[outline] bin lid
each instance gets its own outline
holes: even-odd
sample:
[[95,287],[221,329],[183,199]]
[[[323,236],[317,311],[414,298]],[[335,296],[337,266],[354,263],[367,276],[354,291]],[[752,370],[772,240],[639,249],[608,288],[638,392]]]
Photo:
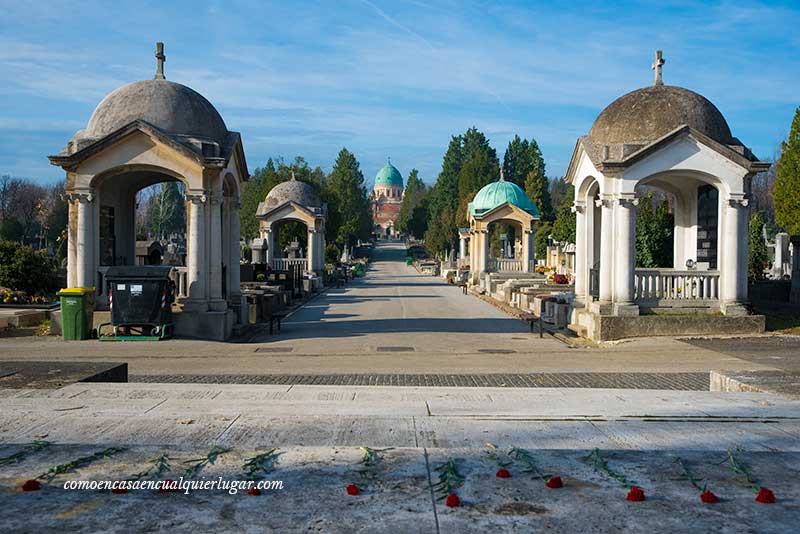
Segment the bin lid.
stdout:
[[57,296],[75,296],[79,295],[92,294],[96,292],[96,288],[92,287],[76,287],[72,288],[65,288],[58,291]]
[[109,268],[105,276],[106,280],[128,280],[151,279],[156,279],[161,280],[169,278],[169,274],[173,267],[171,266],[155,266],[148,265],[144,266],[113,266]]

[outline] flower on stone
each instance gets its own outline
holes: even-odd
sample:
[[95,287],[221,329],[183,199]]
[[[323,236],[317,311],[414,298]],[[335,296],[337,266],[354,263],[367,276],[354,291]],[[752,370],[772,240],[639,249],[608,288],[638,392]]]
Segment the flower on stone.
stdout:
[[704,490],[700,495],[701,502],[711,504],[719,502],[719,499],[715,494],[709,490]]
[[456,493],[451,493],[446,497],[445,501],[445,505],[452,508],[460,506],[461,502],[460,499]]
[[259,496],[263,493],[261,491],[258,487],[254,486],[250,487],[247,493],[250,496]]
[[346,490],[347,494],[352,496],[359,495],[360,491],[357,485],[353,484],[350,484],[346,486]]
[[645,494],[642,488],[638,486],[631,486],[631,487],[626,497],[626,501],[637,502],[645,501]]
[[496,473],[496,477],[499,478],[511,478],[512,476],[509,470],[508,470],[504,468],[500,468]]
[[177,482],[171,479],[165,479],[162,483],[161,487],[158,492],[164,493],[168,493],[175,492],[179,491]]
[[37,491],[41,489],[41,484],[38,480],[32,479],[22,484],[21,488],[23,492],[33,491]]
[[563,484],[562,479],[558,476],[557,476],[549,478],[546,482],[546,487],[550,488],[551,489],[555,489],[562,488]]
[[760,487],[757,495],[755,499],[757,502],[765,504],[772,504],[776,502],[775,496],[773,492],[769,489],[764,487]]

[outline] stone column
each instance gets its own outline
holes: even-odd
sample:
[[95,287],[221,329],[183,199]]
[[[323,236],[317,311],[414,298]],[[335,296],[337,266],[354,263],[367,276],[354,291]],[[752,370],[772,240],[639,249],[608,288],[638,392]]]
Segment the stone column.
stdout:
[[230,246],[229,257],[229,274],[230,286],[228,290],[229,296],[238,302],[241,292],[240,285],[241,281],[240,272],[241,248],[240,239],[240,214],[241,204],[237,201],[231,199],[228,205],[229,225],[229,240]]
[[614,263],[615,280],[614,295],[615,304],[614,309],[615,315],[638,315],[638,307],[633,303],[634,290],[635,238],[635,226],[636,222],[635,207],[639,202],[631,195],[622,195],[617,199],[615,208],[616,214],[616,221],[614,232],[617,245],[614,250],[616,255]]
[[463,260],[466,256],[467,247],[466,242],[466,238],[463,234],[459,234],[459,260]]
[[599,292],[599,300],[601,304],[610,304],[613,297],[612,283],[613,285],[613,270],[614,266],[613,257],[614,231],[613,217],[614,213],[613,204],[613,200],[610,195],[603,194],[600,199],[596,200],[597,205],[601,208],[601,232],[600,255]]
[[576,235],[574,265],[574,275],[575,291],[576,297],[581,304],[591,300],[588,296],[588,282],[587,250],[588,240],[587,236],[586,205],[584,201],[575,201],[572,206],[572,210],[576,215]]
[[206,309],[206,294],[205,290],[206,280],[206,262],[205,245],[206,239],[205,216],[207,197],[203,192],[187,193],[186,197],[189,202],[189,220],[187,245],[188,249],[187,266],[187,281],[188,289],[187,294],[189,307],[196,309]]
[[730,196],[725,202],[723,209],[724,220],[723,227],[723,237],[720,250],[721,278],[720,296],[722,303],[722,312],[726,315],[745,315],[747,312],[744,306],[746,299],[746,281],[742,284],[741,278],[747,274],[747,240],[748,236],[747,225],[743,224],[743,219],[747,214],[748,200],[742,196]]
[[94,273],[95,269],[94,260],[95,239],[93,239],[93,219],[92,206],[93,196],[91,192],[77,192],[72,195],[72,200],[77,206],[77,215],[75,257],[76,262],[75,271],[75,286],[80,287],[92,287],[94,283]]
[[522,266],[522,272],[528,273],[533,271],[530,267],[532,261],[535,260],[534,237],[534,230],[530,229],[523,229],[522,258],[523,265]]
[[209,225],[210,223],[208,270],[209,274],[209,291],[210,307],[215,310],[221,311],[227,308],[227,304],[222,297],[222,218],[221,207],[223,202],[223,198],[220,193],[214,193],[210,196],[209,211]]
[[790,299],[790,303],[795,304],[800,304],[800,235],[795,235],[790,237],[791,263],[791,269],[790,274],[791,278]]
[[789,236],[786,232],[781,232],[776,234],[775,238],[774,259],[772,269],[772,277],[778,279],[782,279],[786,272],[785,266],[787,262],[786,252],[788,252]]
[[478,262],[477,264],[478,272],[486,272],[489,253],[488,229],[483,229],[478,231]]
[[318,245],[317,241],[318,231],[314,228],[308,228],[307,239],[307,271],[317,274],[318,268]]
[[272,265],[272,261],[275,257],[274,250],[274,245],[273,232],[271,227],[267,227],[264,232],[264,237],[267,247],[264,257],[264,263],[271,267]]

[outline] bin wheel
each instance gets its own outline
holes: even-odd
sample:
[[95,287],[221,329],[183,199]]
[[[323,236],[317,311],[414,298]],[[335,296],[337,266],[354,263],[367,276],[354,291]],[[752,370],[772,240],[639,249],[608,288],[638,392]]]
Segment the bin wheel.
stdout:
[[158,336],[160,332],[160,327],[158,326],[156,326],[151,329],[151,336]]
[[116,338],[119,335],[118,328],[119,327],[115,326],[113,328],[113,334]]

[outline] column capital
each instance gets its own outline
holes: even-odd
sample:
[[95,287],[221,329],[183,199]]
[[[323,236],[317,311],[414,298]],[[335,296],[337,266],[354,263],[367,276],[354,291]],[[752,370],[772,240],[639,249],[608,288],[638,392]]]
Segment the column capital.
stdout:
[[728,205],[733,208],[743,208],[749,206],[749,199],[744,196],[745,195],[739,194],[730,194],[726,200]]
[[584,201],[574,201],[571,207],[571,211],[574,213],[584,213],[586,208],[586,202]]
[[614,200],[614,196],[609,194],[601,194],[599,198],[595,200],[595,206],[603,208],[609,208],[613,207]]
[[212,194],[208,197],[208,201],[211,205],[216,206],[221,205],[224,201],[224,199],[222,195],[216,194]]
[[619,206],[627,208],[632,208],[639,205],[639,198],[633,193],[621,193],[616,196],[616,201]]
[[90,191],[76,191],[68,194],[67,197],[68,201],[72,203],[91,203],[94,199],[94,194]]
[[196,205],[205,204],[208,200],[208,195],[203,191],[197,191],[195,192],[187,192],[185,196],[186,200]]

